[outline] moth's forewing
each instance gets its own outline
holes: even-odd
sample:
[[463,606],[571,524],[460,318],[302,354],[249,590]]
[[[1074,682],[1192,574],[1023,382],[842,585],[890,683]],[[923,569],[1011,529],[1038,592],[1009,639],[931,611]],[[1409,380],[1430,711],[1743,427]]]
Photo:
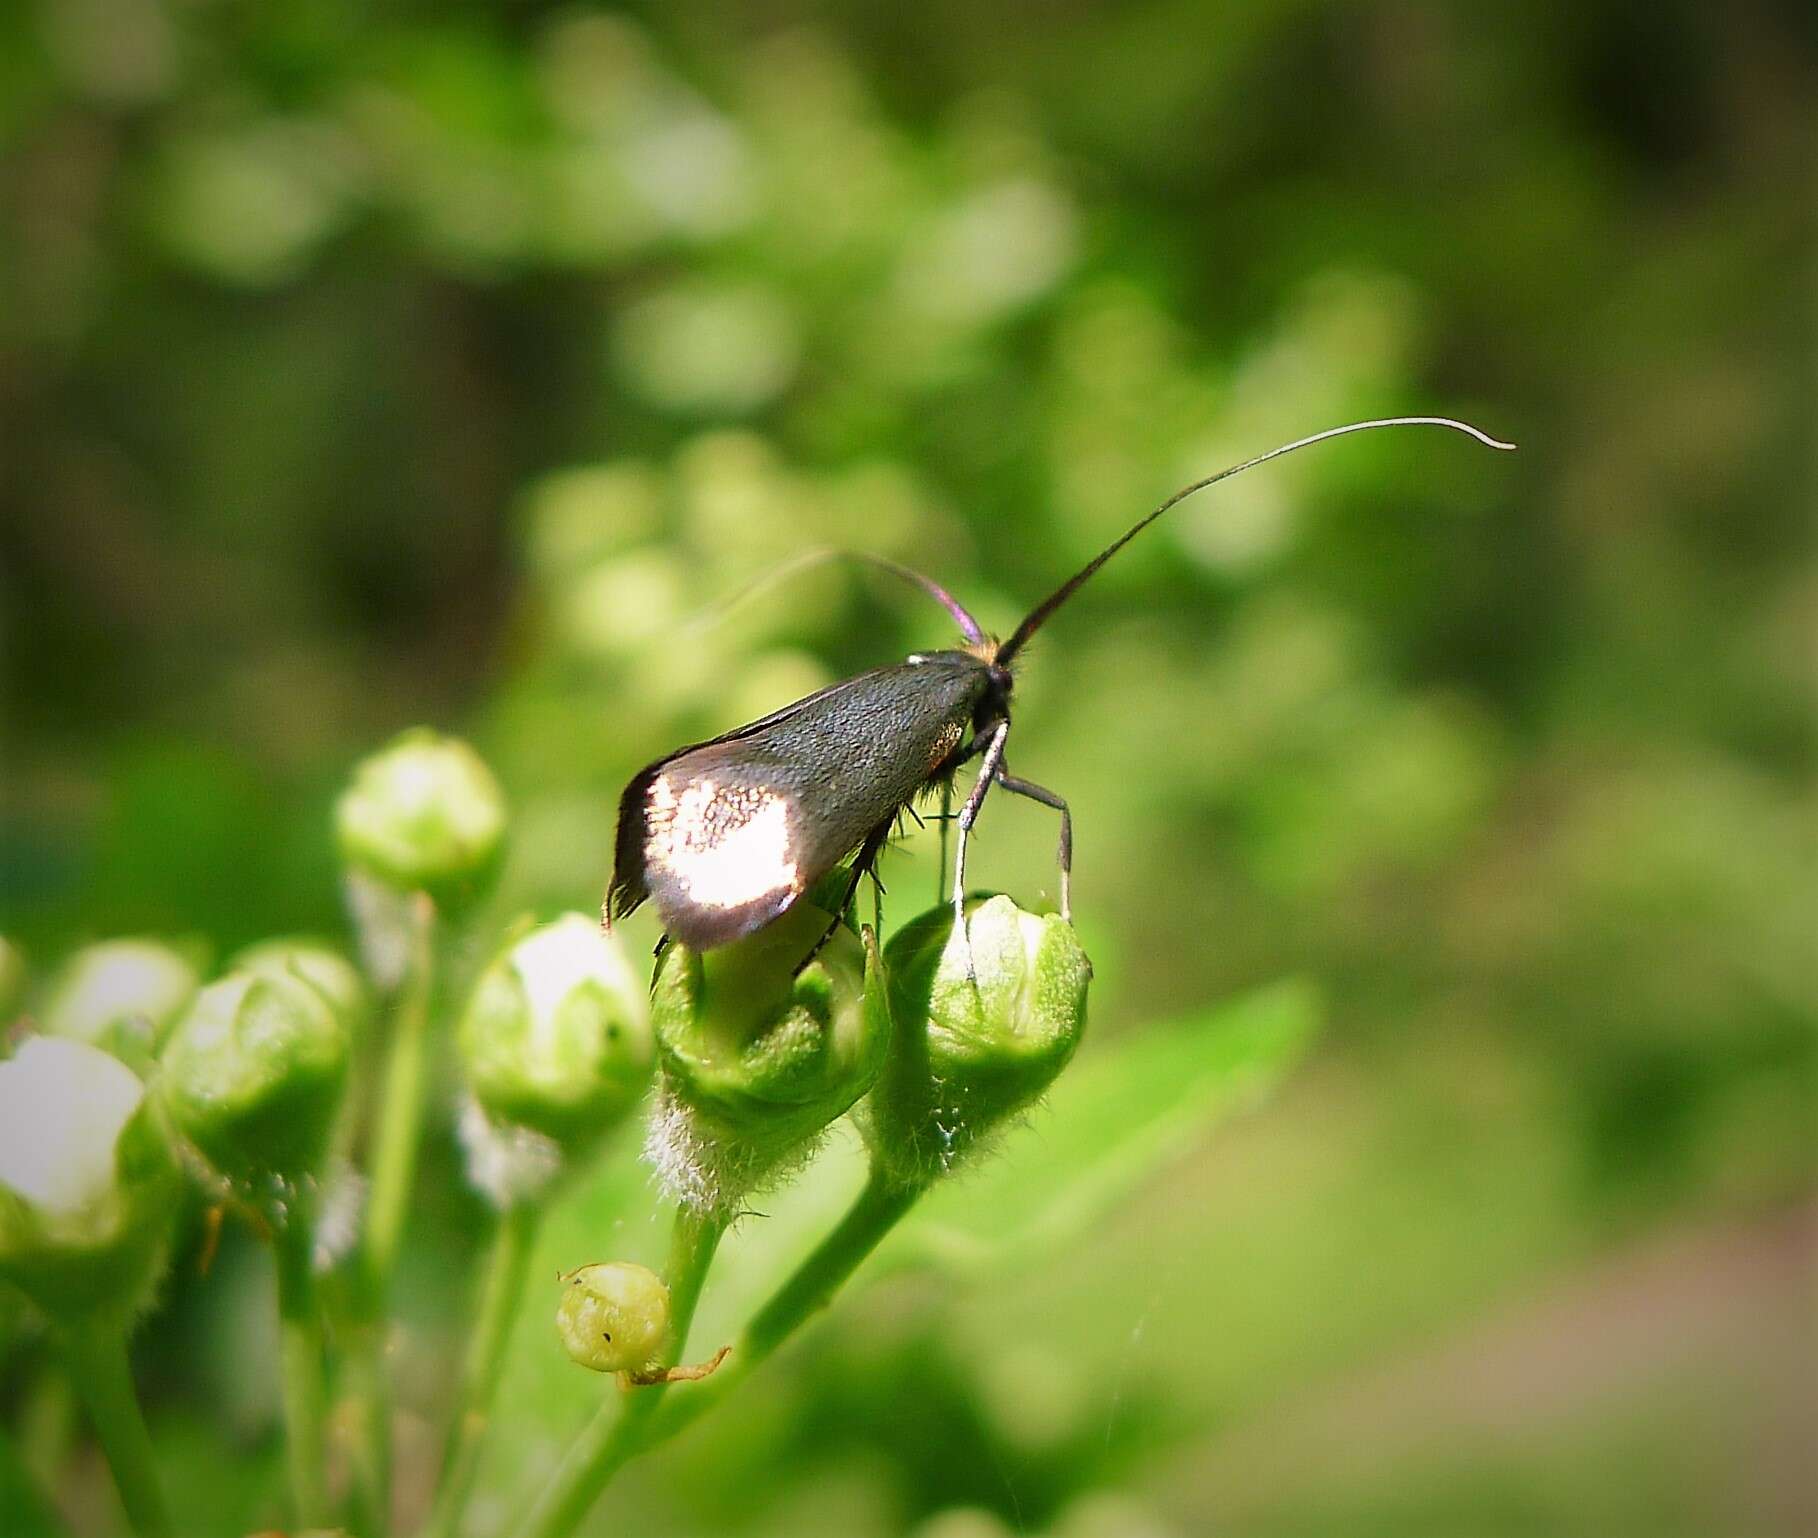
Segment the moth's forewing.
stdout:
[[876,828],[896,814],[958,747],[989,684],[986,666],[967,653],[941,652],[845,681],[732,733],[662,759],[634,777],[621,802],[609,911],[617,918],[651,897],[669,933],[693,949],[709,949],[740,938],[776,918]]

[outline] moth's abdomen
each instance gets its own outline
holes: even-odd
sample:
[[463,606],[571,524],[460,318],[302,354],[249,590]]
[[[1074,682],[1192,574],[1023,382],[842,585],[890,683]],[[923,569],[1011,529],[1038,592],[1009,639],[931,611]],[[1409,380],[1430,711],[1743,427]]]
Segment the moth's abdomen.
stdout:
[[650,896],[670,933],[693,949],[709,949],[747,935],[775,918],[910,800],[959,744],[988,683],[984,665],[962,653],[937,653],[925,660],[856,677],[737,732],[663,759],[634,778],[621,804],[610,909],[618,917]]

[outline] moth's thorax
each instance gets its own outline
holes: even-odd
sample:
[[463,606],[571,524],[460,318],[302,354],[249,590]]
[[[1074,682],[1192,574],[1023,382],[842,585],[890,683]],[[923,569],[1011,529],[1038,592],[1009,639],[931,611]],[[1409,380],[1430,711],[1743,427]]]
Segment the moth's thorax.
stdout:
[[936,667],[975,678],[982,674],[971,718],[975,728],[1003,719],[1008,714],[1008,705],[1014,686],[1011,668],[996,661],[1001,643],[994,637],[986,636],[953,649],[911,654],[905,659],[906,665],[914,667]]

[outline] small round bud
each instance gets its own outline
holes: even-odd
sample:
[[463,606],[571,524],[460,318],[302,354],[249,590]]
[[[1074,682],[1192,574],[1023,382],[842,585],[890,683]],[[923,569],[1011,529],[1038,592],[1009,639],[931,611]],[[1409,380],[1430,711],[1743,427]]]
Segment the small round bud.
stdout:
[[638,1372],[658,1364],[670,1331],[670,1294],[662,1279],[643,1266],[623,1261],[585,1265],[567,1276],[556,1319],[558,1333],[567,1354],[575,1363],[599,1372]]
[[572,912],[515,940],[483,973],[461,1019],[457,1041],[467,1081],[481,1109],[494,1123],[527,1128],[556,1142],[565,1152],[574,1153],[617,1124],[642,1095],[651,1075],[653,1048],[646,995],[616,939],[602,933],[597,920]]
[[1057,916],[1024,913],[1007,896],[972,902],[962,929],[944,907],[923,915],[895,935],[887,951],[890,1001],[899,1032],[877,1088],[868,1103],[867,1129],[878,1157],[901,1184],[918,1185],[937,1179],[1009,1118],[1034,1103],[1069,1061],[1083,1033],[1091,967],[1071,925]]
[[357,969],[334,947],[309,939],[284,939],[265,940],[243,950],[232,958],[227,970],[297,978],[316,988],[356,1035],[370,1014],[370,1001],[365,983]]
[[352,1034],[347,1020],[315,986],[291,974],[240,970],[203,989],[177,1025],[163,1054],[158,1087],[174,1126],[243,1197],[256,1203],[273,1221],[283,1221],[296,1186],[315,1174],[324,1155],[347,1075]]
[[702,954],[672,944],[664,954],[651,994],[660,1068],[658,1103],[652,1116],[647,1155],[674,1199],[703,1210],[731,1211],[753,1188],[792,1169],[812,1152],[822,1131],[864,1094],[876,1077],[889,1036],[889,1017],[873,941],[840,928],[799,976],[792,975],[830,922],[828,914],[804,900],[746,940]]
[[150,940],[126,938],[92,944],[73,953],[54,977],[45,996],[39,1022],[45,1032],[94,1044],[136,1066],[147,1066],[174,1021],[201,984],[196,962],[178,949]]
[[138,1075],[116,1058],[83,1042],[48,1036],[27,1038],[13,1058],[0,1064],[0,1277],[16,1283],[47,1312],[64,1319],[109,1306],[130,1314],[143,1303],[163,1264],[175,1209],[176,1167]]
[[502,853],[506,816],[503,794],[489,767],[467,743],[420,727],[404,733],[360,764],[336,806],[337,835],[342,856],[349,867],[397,889],[426,891],[443,903],[459,903],[477,896],[491,880]]

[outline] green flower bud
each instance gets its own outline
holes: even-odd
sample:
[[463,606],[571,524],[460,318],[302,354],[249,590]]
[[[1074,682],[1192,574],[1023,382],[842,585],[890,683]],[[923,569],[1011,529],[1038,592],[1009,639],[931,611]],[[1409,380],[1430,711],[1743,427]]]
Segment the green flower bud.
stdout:
[[360,764],[336,806],[337,835],[342,857],[350,868],[397,889],[427,891],[443,904],[460,904],[482,893],[495,873],[503,848],[506,814],[502,791],[488,766],[467,743],[422,727],[405,732]]
[[83,1042],[40,1035],[26,1040],[11,1060],[0,1063],[0,1277],[14,1282],[51,1315],[68,1320],[109,1307],[129,1316],[144,1304],[163,1266],[176,1203],[177,1171],[166,1138],[137,1075],[115,1057]]
[[284,939],[267,940],[246,948],[231,959],[228,970],[297,978],[316,988],[357,1036],[369,1015],[370,1003],[367,988],[358,970],[334,947],[309,939]]
[[567,1275],[555,1322],[565,1351],[578,1364],[599,1372],[638,1372],[658,1365],[670,1331],[671,1314],[669,1289],[654,1272],[631,1262],[588,1264]]
[[923,1185],[939,1177],[1043,1093],[1071,1057],[1083,1033],[1090,965],[1071,925],[1057,916],[1025,913],[1005,896],[970,903],[963,931],[944,907],[925,914],[896,934],[886,952],[891,1003],[898,1030],[895,1046],[867,1106],[866,1127],[878,1159],[901,1185]]
[[755,1186],[784,1174],[811,1155],[823,1130],[862,1096],[876,1077],[889,1036],[889,1016],[874,942],[868,933],[864,945],[842,926],[798,978],[792,972],[829,923],[829,914],[805,901],[745,940],[701,955],[675,944],[666,949],[653,987],[652,1006],[660,1066],[658,1102],[652,1116],[646,1154],[674,1199],[699,1209],[729,1213]]
[[163,1054],[158,1086],[174,1126],[244,1200],[249,1200],[274,1222],[284,1222],[299,1185],[314,1178],[323,1158],[347,1076],[351,1042],[350,1024],[317,987],[291,974],[241,970],[205,988],[178,1023]]
[[[496,1129],[526,1129],[552,1142],[558,1155],[573,1157],[618,1123],[637,1102],[649,1081],[654,1056],[646,994],[616,940],[602,933],[597,920],[572,912],[515,940],[482,974],[459,1025],[457,1041],[467,1081],[479,1108]],[[481,1179],[482,1188],[492,1191],[497,1182]],[[470,1155],[480,1146],[469,1140]]]
[[147,1067],[170,1027],[201,984],[196,962],[180,950],[151,940],[117,939],[86,946],[69,957],[48,988],[39,1017],[44,1032],[96,1044],[136,1067]]

